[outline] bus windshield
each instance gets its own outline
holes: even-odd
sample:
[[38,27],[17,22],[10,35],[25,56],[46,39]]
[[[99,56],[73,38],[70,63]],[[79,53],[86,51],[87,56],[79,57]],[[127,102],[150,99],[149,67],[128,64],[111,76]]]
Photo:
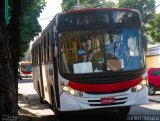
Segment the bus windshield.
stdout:
[[118,71],[126,71],[139,70],[145,66],[144,61],[142,46],[141,39],[141,23],[140,16],[137,11],[126,10],[116,9],[118,10],[102,9],[96,10],[98,11],[91,10],[75,12],[74,11],[63,14],[59,17],[60,22],[58,26],[59,34],[59,52],[60,50],[59,59],[59,66],[60,72],[65,73],[75,74],[90,73],[99,73],[111,71],[117,72]]
[[106,30],[74,31],[64,32],[60,33],[60,44],[59,49],[60,47],[60,52],[59,56],[60,56],[59,62],[60,70],[63,73],[81,74],[84,73],[94,73],[112,71],[128,71],[140,69],[144,67],[144,62],[142,54],[141,45],[141,34],[140,29],[134,28],[123,29],[118,29]]
[[21,64],[21,71],[24,72],[32,72],[32,65],[30,64]]

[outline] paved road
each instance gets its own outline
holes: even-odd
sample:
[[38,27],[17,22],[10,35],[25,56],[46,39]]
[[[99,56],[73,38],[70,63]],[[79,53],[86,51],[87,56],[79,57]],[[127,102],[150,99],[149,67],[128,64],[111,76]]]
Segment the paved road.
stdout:
[[[47,104],[40,104],[38,95],[34,89],[32,79],[22,79],[24,80],[19,80],[18,84],[19,92],[19,101],[18,103],[20,108],[19,111],[19,115],[26,119],[25,114],[28,114],[28,116],[32,117],[34,121],[97,121],[116,120],[118,121],[119,119],[117,115],[114,114],[116,113],[97,112],[82,112],[77,114],[77,113],[72,114],[67,117],[63,118],[65,119],[57,120],[56,118],[53,111],[51,110],[49,105]],[[150,121],[156,121],[157,117],[160,121],[160,100],[158,103],[158,101],[160,97],[160,92],[157,92],[157,94],[149,97],[151,101],[146,105],[136,106],[132,106],[131,110],[128,116],[128,120],[130,120],[135,121],[137,118],[137,120]],[[21,117],[20,121],[23,121]]]
[[149,100],[155,102],[160,103],[160,91],[157,91],[155,95],[149,95]]

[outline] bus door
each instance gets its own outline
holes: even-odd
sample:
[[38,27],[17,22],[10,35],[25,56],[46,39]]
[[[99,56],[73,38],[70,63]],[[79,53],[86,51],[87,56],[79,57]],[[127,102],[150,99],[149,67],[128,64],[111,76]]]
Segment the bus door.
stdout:
[[50,102],[50,95],[49,97],[50,93],[49,85],[48,74],[48,63],[46,59],[47,55],[46,56],[47,52],[46,54],[47,51],[46,44],[47,46],[46,41],[46,36],[44,36],[44,39],[42,41],[42,45],[40,46],[41,52],[41,61],[40,66],[41,64],[40,69],[41,71],[40,72],[42,77],[41,78],[41,84],[44,86],[42,87],[43,93],[43,97],[45,101]]
[[60,106],[60,101],[59,90],[58,86],[59,88],[58,79],[58,67],[57,69],[58,64],[57,59],[58,61],[57,56],[59,54],[56,54],[56,57],[55,55],[55,51],[57,51],[56,53],[58,53],[58,49],[56,46],[57,49],[55,49],[55,44],[53,47],[53,55],[52,53],[53,57],[53,71],[54,77],[53,82],[54,80],[53,84],[54,82],[54,95],[56,106],[56,108],[59,108]]
[[40,75],[39,86],[41,98],[42,96],[44,99],[44,89],[43,82],[42,69],[42,61],[41,48],[41,44],[38,44],[39,52],[39,65]]

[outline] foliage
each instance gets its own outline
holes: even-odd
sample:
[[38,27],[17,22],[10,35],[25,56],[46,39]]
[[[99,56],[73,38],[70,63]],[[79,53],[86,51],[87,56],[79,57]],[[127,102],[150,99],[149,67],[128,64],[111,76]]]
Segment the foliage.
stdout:
[[[118,4],[117,5],[111,0],[110,0],[106,2],[106,0],[79,0],[80,3],[80,7],[78,9],[88,8],[88,7],[92,8],[101,7],[113,7],[126,8],[137,9],[141,13],[141,17],[142,19],[143,25],[148,24],[150,25],[147,28],[143,26],[142,25],[142,30],[144,34],[148,35],[149,34],[152,38],[154,42],[160,42],[160,25],[159,20],[160,22],[160,16],[159,14],[154,17],[155,13],[155,0],[119,0]],[[78,0],[63,0],[61,6],[63,11],[69,11],[67,10],[77,9],[77,2]],[[150,21],[151,20],[153,21]]]
[[78,1],[77,3],[78,0],[63,0],[61,5],[62,7],[62,11],[66,11],[75,9],[79,8],[77,9],[90,8],[105,7],[114,7],[115,5],[115,3],[111,0],[108,1],[104,0],[79,0],[79,7],[78,5],[77,7]]
[[[118,7],[123,7],[136,9],[140,11],[142,20],[146,27],[144,27],[143,25],[142,30],[144,33],[144,35],[150,35],[154,43],[155,42],[160,42],[160,34],[159,29],[160,31],[160,25],[159,20],[160,22],[160,17],[159,13],[157,16],[155,13],[155,0],[119,0]],[[148,40],[147,38],[146,40]]]
[[38,33],[42,30],[37,19],[40,15],[40,14],[46,3],[45,4],[45,0],[23,0],[22,5],[22,16],[21,27],[21,31],[20,36],[21,34],[21,41],[20,46],[21,51],[20,56],[23,56],[24,52],[26,52],[28,50],[30,41],[34,39],[34,37],[38,35]]
[[118,7],[122,7],[136,9],[140,11],[142,17],[142,21],[145,23],[146,23],[151,19],[153,18],[155,11],[155,0],[119,0]]
[[149,22],[149,26],[147,27],[148,31],[148,32],[152,38],[153,42],[160,42],[160,14],[155,14],[155,18]]

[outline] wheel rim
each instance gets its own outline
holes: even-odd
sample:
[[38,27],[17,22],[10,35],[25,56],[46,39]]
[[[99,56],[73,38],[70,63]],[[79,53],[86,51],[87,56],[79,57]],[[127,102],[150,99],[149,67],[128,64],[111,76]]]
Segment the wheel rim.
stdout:
[[150,94],[154,94],[155,90],[156,89],[152,86],[149,86],[149,92]]

